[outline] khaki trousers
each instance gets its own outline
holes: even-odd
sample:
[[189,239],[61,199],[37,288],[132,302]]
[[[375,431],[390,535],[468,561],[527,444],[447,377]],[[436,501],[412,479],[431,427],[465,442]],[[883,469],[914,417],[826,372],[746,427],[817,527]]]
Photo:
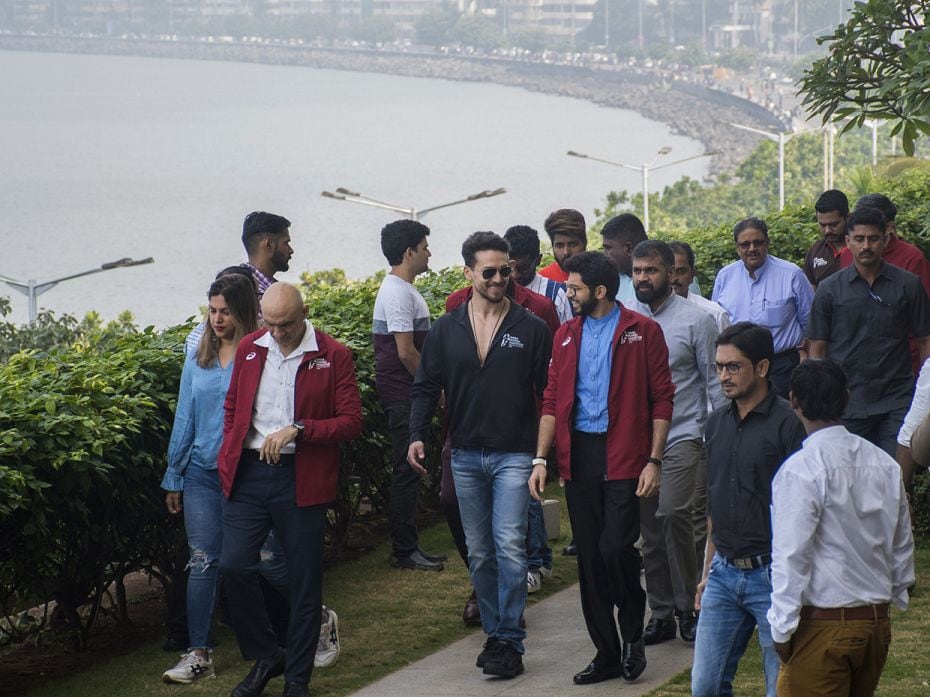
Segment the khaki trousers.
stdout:
[[792,638],[792,654],[788,662],[781,667],[777,684],[777,697],[869,697],[874,694],[887,657],[891,636],[890,620],[886,619],[852,620],[800,620],[798,628]]

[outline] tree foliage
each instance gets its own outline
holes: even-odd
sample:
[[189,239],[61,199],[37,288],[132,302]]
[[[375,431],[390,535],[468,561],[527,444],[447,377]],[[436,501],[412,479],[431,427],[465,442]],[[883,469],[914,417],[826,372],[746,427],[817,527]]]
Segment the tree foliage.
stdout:
[[905,153],[913,154],[915,142],[920,135],[930,133],[930,7],[930,0],[868,0],[856,3],[848,21],[829,35],[819,38],[817,42],[828,45],[828,55],[814,62],[801,79],[800,86],[804,106],[813,114],[821,116],[824,123],[849,119],[845,129],[863,125],[868,118],[894,122],[893,135],[901,134]]

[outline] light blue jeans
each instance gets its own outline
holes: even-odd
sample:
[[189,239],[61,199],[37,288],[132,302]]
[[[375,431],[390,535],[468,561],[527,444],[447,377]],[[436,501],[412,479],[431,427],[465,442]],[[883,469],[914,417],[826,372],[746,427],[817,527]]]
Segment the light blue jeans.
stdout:
[[715,554],[702,600],[697,632],[692,677],[692,697],[729,697],[733,695],[732,682],[754,628],[758,625],[758,635],[763,657],[767,697],[776,697],[776,686],[780,664],[773,642],[766,614],[771,604],[771,565],[756,569],[745,570],[734,567],[719,554]]
[[532,469],[532,453],[516,453],[485,449],[453,449],[451,464],[469,556],[469,570],[479,603],[483,630],[488,635],[511,644],[522,654],[525,631],[519,628],[519,621],[525,607],[527,590],[526,580],[527,570],[526,539],[529,493],[527,482]]
[[222,498],[218,470],[206,470],[191,464],[184,473],[183,510],[187,539],[190,550],[189,573],[187,592],[188,629],[190,648],[210,648],[209,639],[218,586],[218,566],[222,545]]

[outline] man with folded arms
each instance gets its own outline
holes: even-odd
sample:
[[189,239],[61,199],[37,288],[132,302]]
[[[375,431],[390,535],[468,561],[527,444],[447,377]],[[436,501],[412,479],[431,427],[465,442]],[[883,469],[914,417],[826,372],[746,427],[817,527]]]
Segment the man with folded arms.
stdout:
[[614,264],[603,254],[586,251],[565,263],[569,275],[566,287],[577,316],[559,328],[555,335],[533,469],[529,482],[530,494],[538,500],[542,499],[546,477],[546,456],[555,441],[560,476],[565,482],[567,503],[576,545],[582,609],[588,631],[597,652],[590,664],[572,678],[575,684],[589,684],[620,677],[631,683],[645,671],[644,619],[646,599],[640,580],[641,557],[635,546],[640,530],[640,499],[658,494],[660,470],[672,413],[674,390],[668,365],[668,350],[659,323],[616,302],[619,281]]
[[732,694],[732,681],[756,625],[763,656],[767,697],[775,697],[779,665],[766,615],[771,603],[771,481],[783,461],[801,446],[805,431],[786,400],[776,394],[769,375],[775,351],[772,334],[767,328],[747,322],[738,322],[722,332],[716,342],[716,370],[725,396],[732,401],[709,416],[705,432],[708,451],[708,540],[703,579],[698,586],[696,609],[700,610],[692,675],[692,697],[714,697]]
[[784,463],[773,481],[772,508],[773,528],[772,605],[768,613],[774,645],[783,663],[778,681],[778,697],[843,697],[873,695],[887,657],[891,636],[889,605],[907,609],[909,585],[914,581],[913,541],[907,500],[899,465],[880,448],[846,430],[841,420],[849,395],[842,367],[830,360],[808,360],[795,370],[790,381],[792,407],[808,433],[802,449]]

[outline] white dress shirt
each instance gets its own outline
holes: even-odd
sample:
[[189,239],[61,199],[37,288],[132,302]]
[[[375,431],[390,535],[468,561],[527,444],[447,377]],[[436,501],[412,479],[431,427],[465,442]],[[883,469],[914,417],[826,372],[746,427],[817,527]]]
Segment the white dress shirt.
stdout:
[[801,607],[839,608],[891,602],[902,610],[908,606],[907,589],[915,579],[911,522],[900,468],[896,461],[873,444],[837,425],[815,431],[806,438],[801,449],[786,460],[772,481],[772,565],[772,603],[767,615],[775,642],[787,642],[797,628]]
[[731,320],[729,314],[720,304],[708,299],[697,293],[691,292],[690,291],[686,299],[711,314],[717,327],[719,333],[731,325]]
[[921,367],[911,404],[898,435],[897,442],[904,447],[910,447],[913,433],[930,412],[930,358],[928,358]]
[[[288,356],[284,356],[269,332],[254,341],[256,345],[266,347],[268,351],[254,402],[251,425],[244,444],[245,449],[260,449],[267,436],[294,423],[294,405],[296,374],[304,353],[318,350],[315,332],[309,320],[305,320],[305,332],[300,344]],[[280,453],[292,455],[295,451],[295,442],[282,447]]]

